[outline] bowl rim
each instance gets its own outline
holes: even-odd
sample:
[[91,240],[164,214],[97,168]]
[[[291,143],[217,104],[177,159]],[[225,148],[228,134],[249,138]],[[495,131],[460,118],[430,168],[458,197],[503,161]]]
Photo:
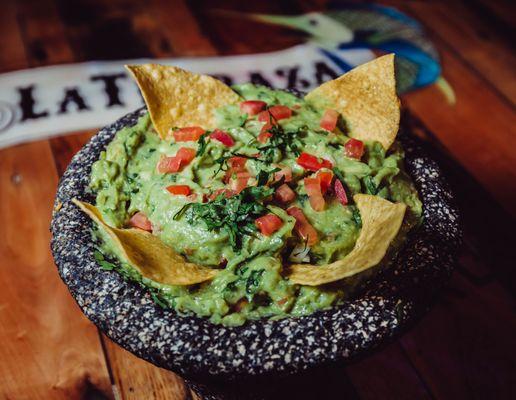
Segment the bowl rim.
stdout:
[[366,285],[359,296],[334,307],[301,317],[289,317],[278,320],[253,320],[239,327],[227,327],[213,324],[207,319],[190,315],[182,316],[171,310],[165,310],[153,302],[146,289],[133,282],[125,281],[118,272],[101,270],[93,256],[94,248],[90,233],[91,222],[70,200],[75,197],[91,202],[94,196],[86,190],[92,164],[120,129],[134,125],[147,112],[144,106],[100,130],[74,157],[59,182],[51,226],[52,237],[51,248],[59,274],[84,314],[110,338],[125,349],[154,364],[195,379],[232,379],[277,373],[293,373],[328,363],[346,361],[387,341],[402,332],[427,307],[436,291],[446,282],[453,268],[455,253],[461,239],[458,211],[443,173],[420,141],[404,132],[400,136],[406,155],[406,169],[413,179],[423,202],[424,222],[417,232],[413,233],[388,270],[383,271]]

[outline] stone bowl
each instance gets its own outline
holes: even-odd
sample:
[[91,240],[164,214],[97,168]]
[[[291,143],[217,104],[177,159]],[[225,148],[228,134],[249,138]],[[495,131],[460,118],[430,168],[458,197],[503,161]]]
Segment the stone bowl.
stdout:
[[83,312],[98,328],[116,343],[134,354],[160,367],[171,370],[193,382],[193,386],[208,398],[223,398],[210,394],[205,385],[196,384],[208,382],[208,386],[230,381],[258,381],[272,377],[302,374],[309,370],[351,360],[387,342],[405,330],[426,310],[437,292],[450,276],[461,237],[458,214],[452,195],[439,167],[428,155],[420,141],[406,133],[399,134],[406,153],[406,168],[416,184],[424,205],[424,223],[410,238],[399,253],[392,266],[368,281],[354,298],[328,310],[320,311],[308,316],[275,320],[256,320],[239,327],[226,327],[213,324],[204,318],[180,315],[157,305],[146,290],[137,284],[123,279],[117,272],[101,270],[94,258],[95,245],[90,234],[92,223],[70,200],[74,198],[94,202],[94,196],[86,190],[92,164],[120,128],[133,125],[147,111],[143,108],[125,116],[113,124],[102,129],[75,155],[59,183],[51,227],[52,237],[51,248],[60,276]]

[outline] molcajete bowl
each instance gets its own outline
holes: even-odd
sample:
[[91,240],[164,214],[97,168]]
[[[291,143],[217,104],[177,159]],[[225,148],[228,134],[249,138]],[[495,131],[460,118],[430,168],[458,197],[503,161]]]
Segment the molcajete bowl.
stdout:
[[352,299],[332,308],[303,317],[249,321],[241,327],[225,327],[194,316],[179,315],[156,304],[146,290],[135,283],[125,280],[116,271],[104,271],[97,264],[94,257],[95,244],[90,233],[92,222],[71,202],[72,198],[93,202],[95,197],[86,190],[92,165],[120,128],[133,125],[146,110],[140,109],[101,129],[74,158],[59,183],[52,225],[52,252],[61,277],[86,316],[116,343],[145,360],[198,382],[222,382],[230,380],[262,379],[268,376],[283,376],[350,360],[384,343],[406,329],[430,304],[436,292],[448,278],[453,267],[455,253],[460,241],[458,214],[450,191],[437,164],[429,157],[422,144],[405,132],[399,135],[406,152],[406,168],[416,184],[424,205],[424,223],[410,238],[391,266],[367,282]]

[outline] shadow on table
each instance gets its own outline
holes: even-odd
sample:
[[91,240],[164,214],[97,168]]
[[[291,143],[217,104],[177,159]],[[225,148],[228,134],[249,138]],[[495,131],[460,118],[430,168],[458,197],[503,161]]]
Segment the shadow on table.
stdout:
[[217,384],[210,384],[209,389],[206,385],[201,385],[188,381],[190,387],[205,400],[283,400],[287,399],[306,400],[331,398],[348,399],[358,399],[359,397],[345,372],[345,367],[332,366],[324,367],[287,377],[276,379],[269,377],[265,380],[252,381],[240,380],[231,383]]

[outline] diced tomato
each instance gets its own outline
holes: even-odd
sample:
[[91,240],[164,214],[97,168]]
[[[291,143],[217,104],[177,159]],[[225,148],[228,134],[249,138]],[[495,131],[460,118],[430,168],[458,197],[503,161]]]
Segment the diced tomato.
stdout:
[[259,135],[257,138],[258,141],[263,144],[264,143],[266,143],[269,138],[273,136],[273,134],[269,131],[272,129],[273,125],[269,123],[265,123],[262,127]]
[[245,171],[240,171],[242,172],[236,172],[235,177],[231,177],[230,182],[230,189],[237,194],[247,187],[250,176],[249,172]]
[[193,127],[186,127],[178,129],[173,132],[173,136],[176,142],[193,141],[197,141],[201,135],[206,131],[200,127],[195,126]]
[[196,151],[193,149],[185,147],[181,147],[178,151],[175,156],[167,157],[162,157],[157,165],[157,171],[160,173],[171,173],[180,171],[181,167],[189,164],[195,157]]
[[187,165],[194,159],[196,154],[196,150],[192,149],[193,148],[181,147],[176,154],[176,157],[180,159],[181,163],[181,166]]
[[267,105],[265,102],[257,100],[251,100],[249,101],[245,101],[240,103],[240,110],[244,113],[252,116],[257,114],[264,109]]
[[305,189],[309,198],[310,204],[312,208],[316,211],[323,211],[325,207],[325,201],[321,189],[320,181],[317,177],[313,178],[309,177],[304,179]]
[[158,163],[157,165],[157,169],[158,173],[170,173],[177,172],[180,170],[181,166],[181,159],[175,156],[171,156],[173,157],[162,157]]
[[220,142],[227,147],[232,147],[235,143],[234,139],[226,132],[222,131],[223,130],[216,129],[210,134],[210,138],[214,139]]
[[232,311],[237,313],[244,309],[244,307],[248,305],[249,303],[249,302],[245,297],[240,299],[232,306]]
[[286,184],[283,184],[277,188],[274,195],[277,200],[283,203],[287,203],[295,199],[296,195],[294,191]]
[[331,162],[325,159],[321,159],[321,161],[315,156],[308,153],[303,152],[296,160],[297,164],[306,169],[312,171],[316,171],[322,168],[326,168],[331,169],[333,165]]
[[289,215],[295,218],[296,222],[294,228],[296,232],[303,240],[307,240],[307,244],[311,246],[318,242],[318,236],[317,232],[313,226],[309,223],[304,214],[302,210],[298,207],[291,207],[286,210]]
[[289,107],[282,105],[277,105],[270,107],[268,110],[272,116],[276,121],[283,119],[290,118],[292,115],[292,111]]
[[364,144],[362,141],[352,138],[346,142],[344,146],[345,150],[345,154],[347,157],[354,158],[360,160],[364,153]]
[[152,232],[152,225],[151,223],[144,213],[140,212],[138,212],[132,216],[129,221],[129,225],[132,227],[144,230],[150,232]]
[[233,171],[241,171],[245,170],[245,165],[247,161],[248,160],[244,157],[234,156],[235,157],[231,157],[228,161],[228,164]]
[[265,110],[258,113],[257,117],[258,121],[265,122],[266,124],[270,124],[274,125],[276,124],[275,121],[272,120],[270,112],[267,110]]
[[288,297],[285,297],[281,299],[276,302],[277,304],[281,306],[287,303],[289,299]]
[[[257,139],[261,144],[267,143],[267,139],[268,141],[271,136],[272,138],[272,133],[265,131],[262,128],[262,130],[258,136]],[[265,126],[269,124],[264,125]]]
[[321,191],[323,195],[326,193],[329,188],[330,188],[333,177],[333,173],[330,171],[319,171],[317,174],[317,179],[319,180],[320,186]]
[[337,123],[339,114],[338,112],[334,110],[330,109],[326,110],[320,122],[320,127],[326,130],[331,132],[332,131],[336,128]]
[[186,185],[171,185],[165,188],[172,194],[177,195],[182,195],[186,196],[190,195],[191,191],[190,187]]
[[290,182],[292,179],[292,169],[289,167],[282,167],[281,170],[275,173],[275,181],[279,181],[283,176],[284,182]]
[[278,230],[283,226],[283,222],[277,215],[273,214],[267,214],[255,220],[255,224],[263,235],[269,236]]
[[336,197],[342,205],[346,205],[348,204],[348,200],[346,192],[342,183],[339,179],[336,179],[334,185],[334,189]]
[[228,198],[234,195],[235,193],[235,192],[229,189],[225,188],[221,188],[216,190],[208,196],[208,199],[211,200],[215,200],[220,194],[224,194],[225,197]]

